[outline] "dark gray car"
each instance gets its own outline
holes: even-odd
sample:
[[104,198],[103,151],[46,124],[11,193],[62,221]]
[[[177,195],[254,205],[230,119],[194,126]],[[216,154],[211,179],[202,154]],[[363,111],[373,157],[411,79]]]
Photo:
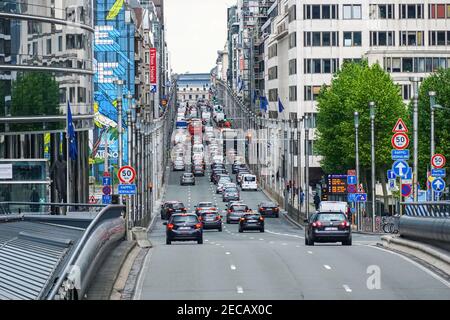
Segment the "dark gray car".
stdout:
[[237,188],[235,187],[228,187],[224,189],[223,194],[223,202],[235,201],[239,201],[240,199],[240,194]]
[[191,173],[185,173],[181,176],[180,181],[180,185],[195,185],[195,178],[193,174]]

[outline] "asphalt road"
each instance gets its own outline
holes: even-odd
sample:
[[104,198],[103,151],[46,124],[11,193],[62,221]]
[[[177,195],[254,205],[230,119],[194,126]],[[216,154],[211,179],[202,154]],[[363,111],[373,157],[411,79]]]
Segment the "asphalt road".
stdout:
[[[450,299],[450,283],[419,264],[401,255],[376,247],[378,236],[353,234],[353,246],[345,247],[338,244],[319,244],[310,248],[304,245],[304,231],[283,218],[266,218],[265,233],[255,232],[238,233],[238,225],[224,225],[223,232],[204,230],[204,245],[199,245],[195,242],[175,242],[168,246],[165,242],[165,229],[159,216],[149,237],[154,246],[149,252],[142,267],[134,298],[154,300],[238,300],[367,299]],[[214,184],[209,182],[209,169],[205,177],[198,178],[195,186],[179,186],[179,180],[181,173],[171,172],[165,200],[181,200],[192,212],[199,201],[211,201],[222,210],[225,206],[220,195],[216,195]],[[268,200],[263,192],[241,192],[241,199],[254,210],[262,200]]]

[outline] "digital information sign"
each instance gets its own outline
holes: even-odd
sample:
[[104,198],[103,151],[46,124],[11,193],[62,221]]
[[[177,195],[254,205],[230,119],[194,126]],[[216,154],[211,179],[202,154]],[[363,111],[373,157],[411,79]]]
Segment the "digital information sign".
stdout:
[[347,182],[347,175],[328,175],[328,182],[327,180],[328,188],[328,192],[329,194],[338,195],[345,195],[348,193],[347,188],[348,187]]

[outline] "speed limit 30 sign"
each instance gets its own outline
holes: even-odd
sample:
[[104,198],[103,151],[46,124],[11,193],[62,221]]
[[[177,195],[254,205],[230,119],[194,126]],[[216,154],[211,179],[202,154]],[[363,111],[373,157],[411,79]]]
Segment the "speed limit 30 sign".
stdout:
[[134,168],[130,166],[123,166],[118,172],[118,177],[121,182],[125,184],[131,184],[136,178],[136,172]]
[[392,139],[392,146],[397,150],[403,150],[407,149],[410,143],[410,141],[408,135],[404,133],[398,133],[394,135]]
[[437,169],[441,169],[445,167],[446,163],[446,159],[444,155],[440,154],[433,155],[431,163],[434,168]]

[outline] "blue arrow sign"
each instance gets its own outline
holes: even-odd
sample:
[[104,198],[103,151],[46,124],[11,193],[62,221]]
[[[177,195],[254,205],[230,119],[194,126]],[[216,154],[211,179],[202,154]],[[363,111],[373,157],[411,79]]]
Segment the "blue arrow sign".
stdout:
[[110,186],[111,184],[111,177],[103,177],[103,186]]
[[392,160],[409,160],[410,156],[410,151],[408,150],[392,150]]
[[348,194],[348,202],[356,202],[356,194],[352,193],[354,194]]
[[446,176],[446,169],[432,169],[432,177],[441,178],[445,178]]
[[432,189],[436,192],[441,192],[445,189],[446,185],[444,180],[441,178],[436,178],[432,183]]
[[[407,179],[411,180],[412,178],[412,169],[410,166],[407,173],[404,177],[404,179],[409,180]],[[420,190],[420,187],[419,188]]]
[[136,185],[134,184],[122,184],[118,186],[118,191],[119,195],[135,195],[136,193]]
[[356,194],[356,202],[367,202],[367,194]]
[[388,170],[387,172],[387,176],[389,180],[395,180],[396,178],[396,176],[393,170]]
[[152,93],[156,93],[157,91],[157,85],[151,85],[150,93],[151,92]]
[[407,162],[401,160],[396,162],[395,162],[392,169],[396,175],[402,178],[404,178],[407,174],[410,168]]
[[347,176],[347,184],[350,185],[356,185],[357,183],[357,181],[356,176]]

